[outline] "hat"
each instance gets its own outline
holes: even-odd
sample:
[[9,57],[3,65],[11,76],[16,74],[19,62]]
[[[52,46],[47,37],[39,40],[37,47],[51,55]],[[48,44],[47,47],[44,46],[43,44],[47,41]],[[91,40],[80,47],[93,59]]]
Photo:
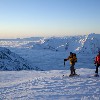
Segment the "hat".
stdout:
[[70,54],[73,54],[71,51]]

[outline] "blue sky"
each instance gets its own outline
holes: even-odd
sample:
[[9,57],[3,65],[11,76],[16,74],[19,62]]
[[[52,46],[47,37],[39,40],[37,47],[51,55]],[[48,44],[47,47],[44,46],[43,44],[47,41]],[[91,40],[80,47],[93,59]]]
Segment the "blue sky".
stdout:
[[0,38],[21,38],[25,37],[42,36],[58,36],[77,35],[93,33],[100,33],[100,27],[99,29],[100,23],[100,0],[0,0]]

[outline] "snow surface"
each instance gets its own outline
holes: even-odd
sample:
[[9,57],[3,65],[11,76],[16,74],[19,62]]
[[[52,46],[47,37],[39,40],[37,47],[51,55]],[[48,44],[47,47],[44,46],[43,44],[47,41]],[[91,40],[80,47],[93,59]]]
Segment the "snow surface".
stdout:
[[[17,55],[17,59],[23,64],[21,58],[27,60],[28,64],[30,64],[34,69],[34,65],[37,68],[42,69],[42,71],[30,70],[13,71],[0,71],[0,100],[100,100],[100,77],[93,77],[95,70],[94,59],[97,54],[97,53],[100,48],[100,35],[98,34],[91,34],[87,35],[81,36],[62,37],[42,38],[38,37],[34,38],[18,39],[10,39],[6,40],[4,39],[0,40],[0,45],[1,47],[5,47],[8,49],[1,48],[0,50],[6,53],[5,49],[11,53],[11,55],[8,55],[9,53],[7,55],[12,58],[15,59],[13,55]],[[65,68],[63,64],[63,59],[67,57],[68,57],[70,51],[77,53],[78,62],[77,62],[75,66],[77,74],[80,74],[80,76],[72,77],[68,77],[69,73],[70,75],[70,69],[69,71],[70,66],[69,61],[67,62]],[[7,65],[7,59],[3,59],[5,64]],[[16,68],[13,63],[12,65],[10,66]],[[100,68],[99,70],[99,75],[100,73]],[[2,59],[0,59],[1,63]],[[65,75],[64,77],[62,76]]]
[[[81,74],[80,76],[72,77],[68,77],[69,73],[70,73],[69,70],[60,70],[42,71],[11,71],[13,72],[5,71],[1,71],[0,74],[0,100],[100,100],[100,77],[95,77],[91,76],[94,72],[94,70],[92,69],[86,69],[82,68],[77,70],[77,72]],[[61,77],[64,75],[65,75],[65,77]],[[90,76],[92,77],[89,77]]]

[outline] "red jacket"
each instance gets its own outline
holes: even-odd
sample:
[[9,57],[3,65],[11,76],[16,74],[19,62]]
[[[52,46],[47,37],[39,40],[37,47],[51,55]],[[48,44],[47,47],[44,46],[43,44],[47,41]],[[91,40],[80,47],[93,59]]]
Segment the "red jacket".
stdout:
[[95,61],[96,64],[100,64],[100,54],[96,56]]

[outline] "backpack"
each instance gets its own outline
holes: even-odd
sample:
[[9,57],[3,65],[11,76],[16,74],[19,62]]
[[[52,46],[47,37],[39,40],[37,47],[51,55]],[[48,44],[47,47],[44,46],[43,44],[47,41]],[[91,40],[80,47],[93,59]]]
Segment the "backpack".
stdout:
[[97,63],[100,64],[100,55],[97,55],[96,60]]
[[74,54],[72,55],[76,57],[76,53],[72,53]]
[[76,58],[75,62],[77,62],[77,60],[76,53],[73,53],[73,56]]

